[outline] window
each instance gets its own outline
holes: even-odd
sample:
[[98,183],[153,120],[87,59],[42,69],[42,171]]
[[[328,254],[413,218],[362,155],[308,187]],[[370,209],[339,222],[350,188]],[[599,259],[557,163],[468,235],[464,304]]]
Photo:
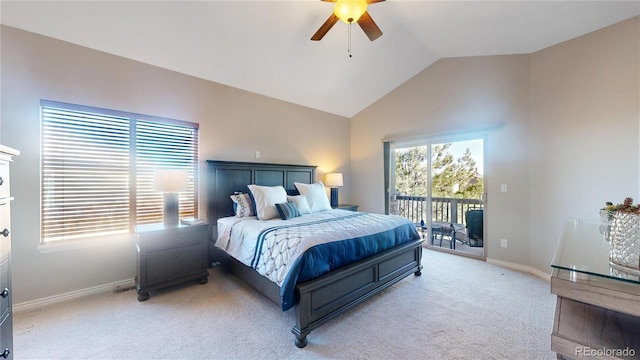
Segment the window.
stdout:
[[48,243],[94,237],[129,233],[136,224],[161,222],[163,218],[163,194],[153,190],[153,179],[156,168],[187,169],[189,176],[189,191],[180,194],[180,217],[197,217],[198,124],[137,114],[42,100],[41,104],[42,168],[41,175],[42,241]]

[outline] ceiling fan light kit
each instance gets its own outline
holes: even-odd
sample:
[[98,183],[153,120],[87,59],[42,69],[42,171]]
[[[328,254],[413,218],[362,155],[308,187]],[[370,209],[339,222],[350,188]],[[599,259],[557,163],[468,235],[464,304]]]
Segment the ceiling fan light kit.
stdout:
[[335,2],[333,13],[329,17],[316,32],[311,38],[312,41],[320,41],[339,19],[350,25],[354,22],[358,23],[369,39],[373,41],[380,37],[383,33],[370,16],[367,10],[367,5],[383,1],[385,0],[321,0],[327,2]]
[[356,23],[360,18],[367,10],[367,4],[366,0],[338,0],[335,5],[333,13],[341,20],[346,23],[350,24],[355,21]]

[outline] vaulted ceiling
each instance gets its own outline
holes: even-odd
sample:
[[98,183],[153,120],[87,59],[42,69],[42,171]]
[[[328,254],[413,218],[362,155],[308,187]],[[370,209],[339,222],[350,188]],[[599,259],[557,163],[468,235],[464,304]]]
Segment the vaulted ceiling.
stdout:
[[309,39],[332,12],[334,4],[317,0],[283,1],[4,1],[0,3],[0,22],[7,25],[275,98],[346,117],[353,116],[440,58],[489,55],[531,53],[640,14],[640,1],[412,1],[390,0],[370,5],[368,11],[384,34],[372,43],[356,24],[351,30],[351,50],[353,57],[348,57],[349,25],[338,22],[320,42],[313,42]]

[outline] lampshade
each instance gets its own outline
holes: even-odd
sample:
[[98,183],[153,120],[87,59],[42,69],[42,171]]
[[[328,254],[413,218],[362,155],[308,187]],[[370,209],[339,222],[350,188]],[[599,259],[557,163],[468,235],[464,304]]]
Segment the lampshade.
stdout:
[[343,177],[342,173],[329,173],[325,175],[325,186],[332,188],[339,187],[343,186]]
[[175,193],[188,191],[188,174],[187,170],[179,169],[158,169],[155,171],[154,178],[153,189],[165,193]]
[[362,15],[366,12],[367,8],[367,4],[366,0],[338,0],[334,7],[334,14],[344,22],[347,23],[357,22]]

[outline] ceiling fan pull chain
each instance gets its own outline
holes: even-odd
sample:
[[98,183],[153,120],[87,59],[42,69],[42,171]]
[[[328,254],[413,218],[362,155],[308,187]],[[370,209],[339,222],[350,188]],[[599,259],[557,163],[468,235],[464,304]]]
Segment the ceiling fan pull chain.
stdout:
[[348,53],[350,58],[352,57],[351,48],[351,30],[352,22],[350,22],[348,28]]

